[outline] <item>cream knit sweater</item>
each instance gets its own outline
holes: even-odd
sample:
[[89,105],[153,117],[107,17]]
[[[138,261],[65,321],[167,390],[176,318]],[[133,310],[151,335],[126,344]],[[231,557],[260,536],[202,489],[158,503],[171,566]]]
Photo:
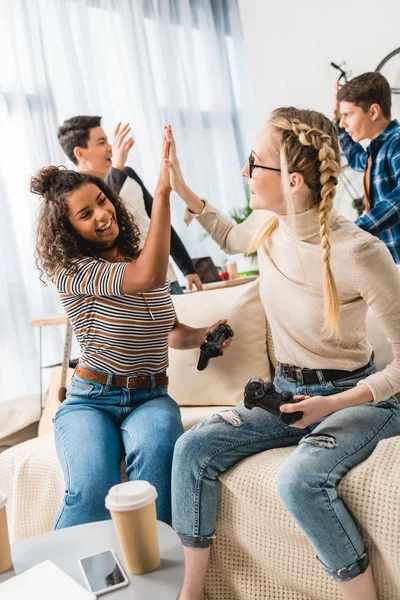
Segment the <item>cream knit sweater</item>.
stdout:
[[[330,216],[331,265],[340,298],[341,316],[340,326],[341,336],[339,342],[325,339],[321,332],[324,323],[323,270],[322,251],[320,243],[318,213],[315,207],[303,213],[295,215],[295,230],[291,227],[286,217],[279,216],[279,226],[271,235],[265,246],[258,251],[260,275],[260,294],[271,328],[277,360],[300,368],[354,370],[368,363],[373,349],[366,337],[366,314],[369,306],[373,310],[392,346],[394,360],[381,372],[369,376],[362,381],[371,389],[375,403],[385,400],[400,390],[400,273],[385,245],[377,239],[334,211]],[[206,202],[203,212],[199,216],[186,209],[185,221],[188,225],[195,218],[227,254],[243,253],[256,231],[274,214],[263,210],[255,210],[246,221],[236,226]]]

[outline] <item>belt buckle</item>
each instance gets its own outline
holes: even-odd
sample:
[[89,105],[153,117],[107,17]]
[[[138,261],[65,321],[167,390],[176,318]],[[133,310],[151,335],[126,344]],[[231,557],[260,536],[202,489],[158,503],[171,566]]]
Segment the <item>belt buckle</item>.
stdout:
[[286,376],[288,372],[287,366],[285,364],[281,364],[280,367],[281,373]]
[[303,373],[301,368],[296,367],[294,370],[295,370],[296,376],[296,381],[301,385],[305,384],[304,383]]
[[296,369],[295,368],[290,366],[291,365],[286,365],[288,366],[284,366],[282,370],[282,374],[286,377],[284,378],[294,381],[296,381],[297,377]]

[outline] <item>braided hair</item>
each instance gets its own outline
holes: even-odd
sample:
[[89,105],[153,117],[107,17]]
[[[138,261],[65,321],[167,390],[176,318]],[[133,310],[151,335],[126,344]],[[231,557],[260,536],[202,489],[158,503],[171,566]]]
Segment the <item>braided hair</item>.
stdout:
[[[295,172],[300,173],[309,189],[312,203],[318,207],[322,253],[324,268],[325,332],[329,336],[339,336],[340,304],[334,277],[330,266],[331,251],[329,225],[329,216],[332,209],[338,183],[340,154],[335,126],[329,119],[319,112],[307,110],[300,110],[293,107],[275,109],[269,122],[278,132],[280,144],[280,152],[283,186],[288,188],[289,174]],[[260,247],[279,224],[279,219],[275,215],[260,230],[252,241],[249,253]]]

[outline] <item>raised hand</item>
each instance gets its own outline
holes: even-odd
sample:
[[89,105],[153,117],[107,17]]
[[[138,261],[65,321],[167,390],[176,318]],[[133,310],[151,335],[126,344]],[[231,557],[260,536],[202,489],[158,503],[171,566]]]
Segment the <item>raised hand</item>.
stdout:
[[113,167],[120,170],[123,170],[129,153],[135,142],[134,138],[132,136],[127,138],[128,135],[131,130],[129,122],[122,126],[121,121],[116,127],[114,131],[114,140],[112,148],[112,159]]
[[160,192],[171,192],[170,172],[167,164],[170,156],[170,151],[171,145],[166,136],[167,125],[164,129],[162,148],[162,155],[160,168],[158,180],[156,185],[156,189],[155,193]]
[[179,195],[183,197],[187,191],[187,186],[183,177],[181,170],[179,161],[177,156],[176,145],[171,126],[169,125],[166,130],[166,139],[170,142],[171,146],[170,154],[168,162],[168,166],[170,173],[171,185],[173,190]]
[[333,118],[335,122],[336,122],[340,121],[341,117],[339,101],[338,103],[337,99],[337,95],[339,91],[340,87],[339,82],[337,79],[335,82],[334,93],[333,114]]
[[186,204],[190,211],[194,213],[199,214],[204,210],[204,201],[191,190],[184,180],[180,167],[179,161],[177,157],[175,141],[172,132],[171,126],[168,126],[165,131],[166,137],[170,144],[170,149],[169,158],[166,162],[169,170],[170,176],[171,187],[182,199]]

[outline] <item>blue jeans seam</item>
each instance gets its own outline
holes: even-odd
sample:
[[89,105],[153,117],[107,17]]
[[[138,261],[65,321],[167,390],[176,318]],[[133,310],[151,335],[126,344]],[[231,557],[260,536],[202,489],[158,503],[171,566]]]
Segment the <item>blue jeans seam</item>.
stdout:
[[[357,558],[357,560],[360,558],[354,545],[342,523],[339,519],[336,513],[333,508],[328,494],[325,488],[323,491],[326,497],[331,511],[334,517],[334,518],[340,527],[343,532],[345,537],[350,545],[355,554]],[[365,545],[364,547],[364,552],[365,550]]]
[[236,448],[261,441],[262,441],[267,437],[269,440],[285,438],[289,436],[299,435],[296,430],[293,432],[287,432],[283,435],[268,436],[260,436],[249,438],[233,444],[230,444],[219,449],[205,459],[200,469],[196,482],[196,488],[194,496],[194,513],[195,517],[194,522],[194,526],[195,532],[193,537],[202,537],[199,535],[200,507],[200,499],[201,487],[203,480],[203,474],[205,470],[210,464],[213,459],[227,451]]
[[[372,441],[375,436],[386,426],[393,417],[393,412],[392,410],[389,417],[382,426],[378,429],[360,446],[356,449],[342,457],[341,460],[336,463],[327,474],[327,476],[321,487],[325,485],[328,481],[329,477],[333,470],[337,468],[342,462],[354,454],[358,452],[364,448],[368,443]],[[326,489],[323,489],[324,493],[326,496],[331,510],[337,522],[340,526],[348,541],[351,545],[357,557],[357,561],[361,558],[358,554],[356,549],[353,543],[347,533],[343,525],[338,518],[337,514],[333,509],[332,504],[327,493]],[[365,545],[364,547],[363,555],[365,552]]]
[[[137,448],[134,435],[132,433],[127,427],[121,426],[120,431],[126,431],[132,443],[132,454],[134,454],[134,459],[132,462],[133,469],[134,473],[134,479],[137,480],[138,478],[138,464],[137,466],[138,454],[136,448]],[[126,454],[125,445],[124,446],[125,457],[126,459]],[[128,464],[126,468],[129,468]],[[130,479],[131,479],[129,475],[128,477]]]
[[66,467],[67,478],[64,482],[66,490],[64,496],[63,505],[61,509],[58,514],[56,522],[54,524],[53,529],[56,529],[59,522],[65,509],[67,498],[70,491],[70,473],[69,466],[67,460],[67,453],[65,449],[65,445],[66,443],[64,435],[60,426],[55,423],[55,429],[57,429],[60,435],[61,445],[62,450]]

